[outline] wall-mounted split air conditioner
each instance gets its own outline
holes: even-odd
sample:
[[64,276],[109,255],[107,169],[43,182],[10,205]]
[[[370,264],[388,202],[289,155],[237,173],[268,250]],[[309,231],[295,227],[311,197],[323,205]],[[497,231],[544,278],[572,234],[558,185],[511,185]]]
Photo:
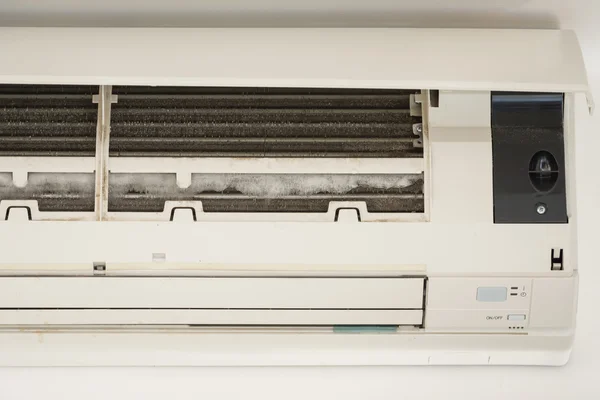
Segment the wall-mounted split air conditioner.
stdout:
[[583,91],[592,105],[578,43],[570,31],[392,29],[141,29],[1,28],[0,37],[0,177],[0,348],[2,365],[99,365],[562,364],[567,361],[573,339],[578,279],[575,236],[574,143],[573,119],[576,94]]

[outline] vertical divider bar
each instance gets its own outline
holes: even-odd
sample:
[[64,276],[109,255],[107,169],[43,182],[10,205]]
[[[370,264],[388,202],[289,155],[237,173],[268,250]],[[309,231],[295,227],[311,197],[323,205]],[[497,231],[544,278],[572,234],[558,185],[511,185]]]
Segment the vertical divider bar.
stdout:
[[117,99],[112,93],[112,86],[108,85],[100,86],[99,95],[94,100],[98,105],[98,116],[96,142],[96,149],[95,162],[96,166],[95,181],[95,206],[96,220],[100,221],[104,220],[108,209],[108,185],[109,163],[109,149],[110,127],[111,104],[116,103]]
[[431,204],[432,200],[431,195],[432,191],[431,170],[431,159],[429,135],[429,125],[430,91],[426,90],[422,90],[420,96],[420,105],[422,109],[422,127],[423,149],[423,169],[424,183],[423,187],[424,203],[424,214],[427,221],[431,221]]

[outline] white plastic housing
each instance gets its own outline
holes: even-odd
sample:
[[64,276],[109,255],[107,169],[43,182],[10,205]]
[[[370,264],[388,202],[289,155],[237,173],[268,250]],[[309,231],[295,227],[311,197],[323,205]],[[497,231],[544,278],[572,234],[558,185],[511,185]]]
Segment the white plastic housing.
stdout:
[[[26,181],[29,172],[96,172],[96,212],[73,216],[39,212],[32,202],[32,220],[18,212],[0,223],[0,365],[296,365],[495,364],[562,365],[568,360],[574,329],[577,291],[576,224],[574,169],[573,99],[576,92],[589,92],[583,63],[574,33],[561,31],[397,29],[76,29],[0,28],[1,83],[104,85],[98,97],[100,118],[96,158],[0,158],[0,172],[11,173],[13,181]],[[353,160],[177,159],[112,159],[107,156],[107,131],[101,124],[110,114],[110,85],[142,85],[391,88],[423,90],[424,155],[422,159]],[[209,171],[322,171],[423,172],[425,179],[425,212],[413,215],[370,215],[363,204],[333,204],[326,216],[203,215],[196,223],[183,214],[171,222],[166,218],[174,205],[167,204],[164,213],[116,216],[106,210],[104,178],[108,172],[172,172],[183,185],[191,173]],[[565,92],[565,137],[569,224],[494,224],[491,134],[491,90]],[[492,303],[477,300],[479,287],[507,288],[507,299]],[[551,271],[550,249],[564,249],[564,270]],[[362,222],[348,212],[336,223],[333,216],[338,206],[352,206],[361,210]],[[439,107],[429,104],[430,90],[439,90]],[[24,205],[3,201],[0,205],[2,217],[11,205]],[[201,204],[186,204],[201,213]]]

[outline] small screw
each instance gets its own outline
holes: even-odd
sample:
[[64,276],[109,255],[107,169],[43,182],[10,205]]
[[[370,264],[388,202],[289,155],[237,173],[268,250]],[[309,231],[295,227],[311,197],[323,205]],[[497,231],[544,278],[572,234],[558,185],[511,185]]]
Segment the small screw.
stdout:
[[542,215],[546,213],[547,209],[545,204],[538,204],[536,210],[538,214]]
[[423,130],[422,124],[417,124],[415,128],[416,133],[421,134]]

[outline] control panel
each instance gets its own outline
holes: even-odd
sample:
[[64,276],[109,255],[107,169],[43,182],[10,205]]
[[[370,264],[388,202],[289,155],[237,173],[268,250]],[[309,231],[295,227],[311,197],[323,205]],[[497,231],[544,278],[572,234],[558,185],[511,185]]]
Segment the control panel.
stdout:
[[467,329],[513,331],[522,331],[528,328],[531,299],[532,278],[431,278],[429,282],[426,314],[427,318],[425,327],[429,329],[443,328],[452,329]]

